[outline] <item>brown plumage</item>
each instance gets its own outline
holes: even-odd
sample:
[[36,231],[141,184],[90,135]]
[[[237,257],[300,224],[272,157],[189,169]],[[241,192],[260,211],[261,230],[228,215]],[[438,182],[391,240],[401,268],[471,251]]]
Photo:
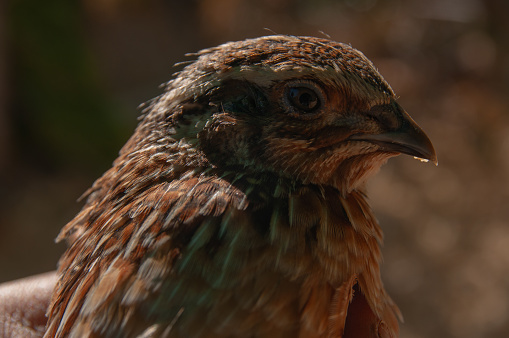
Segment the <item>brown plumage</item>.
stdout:
[[312,37],[269,36],[226,44],[199,52],[196,61],[188,65],[167,84],[165,92],[147,107],[139,125],[113,165],[91,188],[84,208],[62,231],[58,238],[68,240],[69,248],[60,260],[60,278],[50,306],[46,337],[298,337],[397,337],[399,311],[383,288],[379,270],[382,232],[366,201],[363,184],[388,158],[404,153],[436,162],[434,150],[427,137],[396,102],[394,93],[365,56],[348,45]]

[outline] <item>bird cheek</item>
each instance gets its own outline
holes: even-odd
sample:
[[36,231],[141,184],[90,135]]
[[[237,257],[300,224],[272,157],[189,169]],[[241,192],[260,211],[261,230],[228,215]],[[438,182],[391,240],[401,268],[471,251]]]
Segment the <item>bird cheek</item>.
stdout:
[[333,185],[345,194],[347,194],[354,190],[363,186],[370,177],[377,173],[380,168],[391,157],[398,155],[394,153],[375,152],[367,154],[361,155],[351,157],[341,162],[337,169],[332,176],[329,184]]

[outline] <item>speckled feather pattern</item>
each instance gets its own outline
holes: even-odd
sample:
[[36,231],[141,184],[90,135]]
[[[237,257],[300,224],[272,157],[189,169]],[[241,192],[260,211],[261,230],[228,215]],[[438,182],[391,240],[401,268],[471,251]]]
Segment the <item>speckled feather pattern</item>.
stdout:
[[[270,36],[226,44],[199,52],[196,60],[187,66],[167,85],[164,93],[147,105],[139,125],[113,165],[86,193],[87,201],[80,213],[61,230],[58,240],[67,240],[69,247],[59,262],[60,278],[48,311],[47,337],[356,337],[349,323],[362,322],[369,337],[397,337],[399,311],[385,291],[380,276],[382,232],[367,202],[363,187],[366,180],[389,158],[398,154],[371,143],[350,141],[349,136],[360,132],[379,133],[390,128],[368,113],[372,107],[394,105],[394,93],[364,55],[347,45],[318,38],[286,36]],[[317,116],[295,116],[282,99],[287,85],[296,81],[317,86],[324,101]]]

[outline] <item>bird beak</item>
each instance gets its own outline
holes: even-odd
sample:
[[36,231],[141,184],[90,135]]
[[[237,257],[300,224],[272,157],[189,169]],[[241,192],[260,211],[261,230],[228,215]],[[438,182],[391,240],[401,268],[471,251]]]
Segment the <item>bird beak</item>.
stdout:
[[378,145],[384,150],[393,152],[397,152],[413,156],[426,162],[430,161],[436,165],[438,165],[437,157],[433,146],[430,140],[424,132],[403,109],[398,109],[397,113],[396,113],[400,123],[398,129],[378,134],[358,134],[350,136],[349,139],[367,141]]

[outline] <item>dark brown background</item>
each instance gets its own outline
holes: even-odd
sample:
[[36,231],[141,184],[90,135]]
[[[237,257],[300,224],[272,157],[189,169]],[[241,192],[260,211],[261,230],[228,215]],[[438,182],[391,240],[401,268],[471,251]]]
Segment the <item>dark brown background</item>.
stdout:
[[321,36],[323,31],[335,40],[349,43],[361,50],[372,60],[400,96],[400,102],[429,135],[437,149],[440,165],[422,164],[408,157],[392,159],[370,183],[370,199],[386,233],[383,273],[387,288],[401,308],[406,320],[401,329],[402,337],[506,337],[509,330],[509,113],[508,109],[509,93],[509,2],[472,0],[378,0],[307,1],[289,0],[201,0],[197,1],[97,0],[8,0],[0,3],[0,282],[54,269],[63,247],[52,242],[59,230],[80,208],[77,198],[109,166],[135,126],[138,104],[160,93],[158,85],[171,78],[173,63],[187,59],[183,54],[228,41],[270,34],[265,27],[277,33]]

